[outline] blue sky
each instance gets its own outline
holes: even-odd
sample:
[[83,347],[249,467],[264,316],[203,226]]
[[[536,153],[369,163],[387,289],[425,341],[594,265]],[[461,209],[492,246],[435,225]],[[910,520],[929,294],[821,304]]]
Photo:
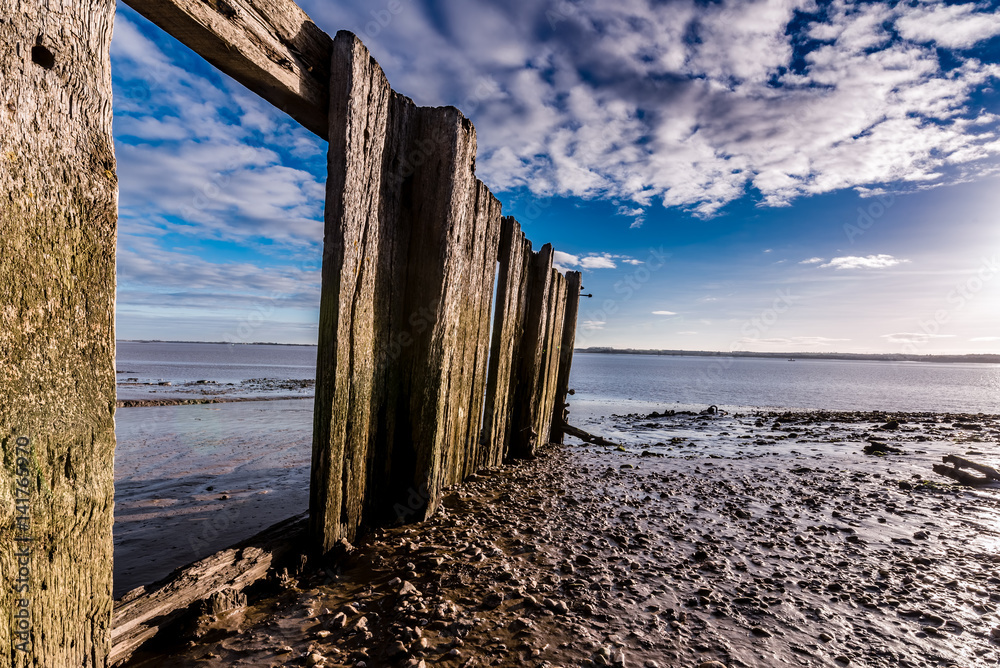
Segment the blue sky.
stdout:
[[[390,0],[371,2],[302,0],[303,9],[329,34],[345,28],[361,36],[397,89],[423,105],[455,104],[476,123],[479,142],[478,172],[537,246],[550,241],[562,267],[583,270],[586,298],[581,305],[578,345],[701,350],[822,351],[935,353],[1000,352],[1000,21],[997,3],[812,1],[525,0],[517,3],[458,0]],[[326,144],[120,4],[112,47],[120,186],[118,338],[125,339],[316,342]]]

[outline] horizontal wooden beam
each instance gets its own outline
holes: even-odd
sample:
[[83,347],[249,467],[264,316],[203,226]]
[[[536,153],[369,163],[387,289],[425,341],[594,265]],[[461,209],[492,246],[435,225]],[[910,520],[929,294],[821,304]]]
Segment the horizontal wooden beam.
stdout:
[[291,0],[123,0],[133,9],[200,55],[213,65],[293,118],[326,141],[328,132],[329,78],[333,39],[315,25],[302,9]]

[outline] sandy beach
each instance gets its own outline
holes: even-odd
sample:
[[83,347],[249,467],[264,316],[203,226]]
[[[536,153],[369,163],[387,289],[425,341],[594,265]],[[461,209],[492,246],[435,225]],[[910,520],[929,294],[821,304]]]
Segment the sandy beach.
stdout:
[[[706,666],[987,666],[1000,664],[997,585],[1000,581],[1000,489],[996,484],[976,489],[954,485],[930,471],[944,454],[959,454],[993,465],[1000,463],[1000,417],[980,415],[829,413],[752,413],[708,415],[668,412],[667,416],[611,416],[603,422],[629,441],[620,448],[576,444],[546,448],[540,458],[479,476],[448,492],[444,510],[427,522],[374,533],[342,560],[258,586],[245,610],[190,621],[132,660],[131,666]],[[873,442],[888,455],[864,454]]]

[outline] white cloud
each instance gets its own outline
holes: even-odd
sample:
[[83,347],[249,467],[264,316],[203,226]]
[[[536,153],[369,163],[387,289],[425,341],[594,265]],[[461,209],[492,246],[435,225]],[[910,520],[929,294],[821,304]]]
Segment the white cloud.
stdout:
[[975,342],[985,342],[1000,341],[1000,337],[996,336],[989,336],[985,337],[976,337],[969,340]]
[[680,331],[676,333],[679,335],[696,335],[699,333],[696,331]]
[[955,335],[928,334],[922,333],[903,332],[901,333],[896,333],[881,335],[881,338],[885,338],[891,343],[924,343],[931,339],[944,338],[955,338]]
[[813,257],[799,262],[799,264],[805,265],[816,264],[824,262],[824,258],[817,257]]
[[794,336],[790,337],[760,338],[747,337],[739,339],[737,343],[750,345],[755,344],[762,344],[792,346],[804,346],[819,347],[828,346],[833,343],[850,341],[852,339],[842,338],[835,338],[816,336]]
[[981,41],[1000,34],[1000,15],[975,3],[955,4],[946,4],[938,2],[930,2],[914,6],[896,22],[896,27],[904,38],[920,42],[933,42],[940,46],[950,48],[969,48]]
[[606,321],[600,321],[586,320],[581,323],[581,327],[585,330],[603,330],[606,324]]
[[565,271],[570,268],[578,267],[584,269],[617,269],[616,260],[631,265],[641,265],[645,262],[626,255],[607,253],[590,253],[582,256],[574,255],[560,251],[554,251],[554,266],[561,271]]
[[630,225],[631,230],[641,227],[645,221],[645,212],[643,208],[637,207],[620,206],[617,211],[618,216],[632,217],[633,221]]
[[589,256],[585,257],[580,260],[580,266],[585,269],[612,269],[616,268],[616,264],[610,256],[606,255],[601,255],[599,256]]
[[580,264],[580,257],[560,251],[554,251],[553,256],[553,266],[559,271],[564,272]]
[[657,315],[666,316],[670,316],[677,315],[677,313],[676,312],[668,311],[653,311],[652,314]]
[[825,264],[820,265],[820,268],[851,269],[877,269],[893,267],[910,261],[906,259],[899,259],[890,255],[880,254],[880,255],[835,257]]

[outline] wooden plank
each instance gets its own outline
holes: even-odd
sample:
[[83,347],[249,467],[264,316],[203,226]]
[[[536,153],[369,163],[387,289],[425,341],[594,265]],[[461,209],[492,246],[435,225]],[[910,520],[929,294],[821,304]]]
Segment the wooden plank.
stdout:
[[112,596],[115,369],[115,250],[118,186],[112,131],[112,87],[109,54],[115,6],[111,0],[52,2],[45,0],[3,0],[0,4],[0,126],[0,444],[0,572],[5,580],[0,590],[0,666],[103,667],[109,650]]
[[462,444],[462,417],[469,404],[460,370],[464,335],[462,314],[476,257],[470,250],[476,239],[474,158],[477,150],[474,126],[454,108],[417,108],[410,162],[418,165],[405,189],[404,198],[410,236],[405,284],[407,313],[429,310],[433,315],[426,330],[414,335],[414,343],[403,356],[400,395],[394,414],[408,418],[396,432],[392,447],[390,479],[398,488],[424,491],[426,504],[414,512],[415,521],[431,515],[440,501],[440,490],[452,479],[461,459],[454,452]]
[[139,592],[128,594],[115,604],[111,636],[112,644],[109,660],[110,665],[121,665],[143,644],[188,611],[192,604],[209,599],[214,594],[225,592],[231,596],[266,576],[273,567],[290,555],[303,553],[307,545],[307,522],[305,514],[284,521],[231,548],[219,552],[192,564],[175,570],[171,575]]
[[392,143],[404,140],[397,135],[398,107],[406,103],[396,99],[382,71],[359,41],[350,34],[340,33],[335,42],[331,86],[327,195],[318,346],[310,504],[311,532],[324,553],[341,538],[353,539],[362,519],[374,429],[378,428],[372,414],[384,397],[384,350],[392,332],[384,314],[391,311],[391,262],[396,230],[383,215],[382,191],[385,163],[392,158]]
[[989,484],[990,478],[975,475],[963,470],[940,464],[936,464],[932,466],[934,473],[953,479],[962,484],[969,486],[979,486]]
[[539,403],[536,419],[536,432],[539,436],[539,444],[547,443],[551,433],[555,408],[561,342],[566,300],[566,278],[557,269],[552,269],[552,286],[549,303],[542,366],[543,377],[539,389]]
[[987,465],[977,463],[962,457],[955,455],[947,455],[942,458],[945,463],[951,463],[957,468],[970,468],[984,474],[989,479],[1000,481],[1000,471]]
[[293,0],[125,0],[126,4],[200,55],[213,65],[294,118],[309,130],[326,140],[328,131],[329,71],[333,40],[315,24]]
[[564,434],[574,436],[588,443],[606,446],[618,446],[619,444],[599,436],[595,435],[573,426],[556,418],[553,425],[553,431],[558,431]]
[[490,338],[490,322],[497,272],[497,260],[501,222],[501,204],[481,181],[477,181],[476,229],[482,229],[483,235],[477,246],[470,250],[477,256],[476,272],[470,278],[471,289],[468,312],[467,348],[464,368],[471,371],[470,385],[467,389],[466,429],[462,438],[464,457],[460,480],[484,467],[481,434],[483,422],[485,390],[489,372]]
[[470,443],[477,439],[486,371],[486,347],[501,205],[474,175],[476,140],[474,126],[454,108],[421,108],[391,90],[382,71],[355,36],[340,32],[335,40],[331,80],[329,172],[317,380],[311,505],[313,538],[324,552],[342,538],[352,540],[364,527],[384,525],[401,519],[418,520],[435,510],[442,486],[461,480],[469,467]]
[[445,380],[449,397],[446,402],[447,419],[442,462],[442,486],[459,483],[467,474],[468,462],[475,454],[476,439],[469,439],[473,420],[478,424],[479,416],[473,417],[473,413],[482,411],[481,400],[478,409],[474,409],[472,395],[477,376],[476,359],[479,344],[482,303],[492,299],[492,283],[488,286],[484,282],[487,258],[486,245],[494,246],[491,254],[495,265],[495,234],[488,218],[492,213],[499,223],[499,203],[478,179],[474,179],[469,211],[464,214],[471,218],[469,226],[463,226],[464,235],[451,241],[457,256],[465,259],[459,265],[464,274],[457,281],[466,287],[458,294],[459,306],[455,315],[457,328],[454,334],[454,343],[450,352],[452,359],[452,372]]
[[551,244],[546,244],[530,258],[530,266],[527,283],[527,299],[523,324],[523,332],[518,354],[518,368],[513,400],[514,408],[509,445],[509,455],[518,458],[532,458],[539,443],[538,418],[545,375],[545,339],[548,331],[553,273],[552,269],[553,251]]
[[506,454],[506,445],[509,439],[513,405],[513,389],[515,384],[518,354],[525,303],[528,268],[525,260],[531,256],[531,244],[526,240],[520,226],[512,216],[503,219],[499,245],[496,300],[485,402],[481,454],[478,463],[480,467],[494,467],[501,464]]
[[566,293],[566,305],[560,347],[560,357],[554,411],[554,421],[549,440],[554,443],[562,443],[564,432],[558,428],[558,422],[568,422],[567,400],[577,324],[580,294],[582,283],[582,276],[580,272],[568,272],[566,276],[567,282]]

